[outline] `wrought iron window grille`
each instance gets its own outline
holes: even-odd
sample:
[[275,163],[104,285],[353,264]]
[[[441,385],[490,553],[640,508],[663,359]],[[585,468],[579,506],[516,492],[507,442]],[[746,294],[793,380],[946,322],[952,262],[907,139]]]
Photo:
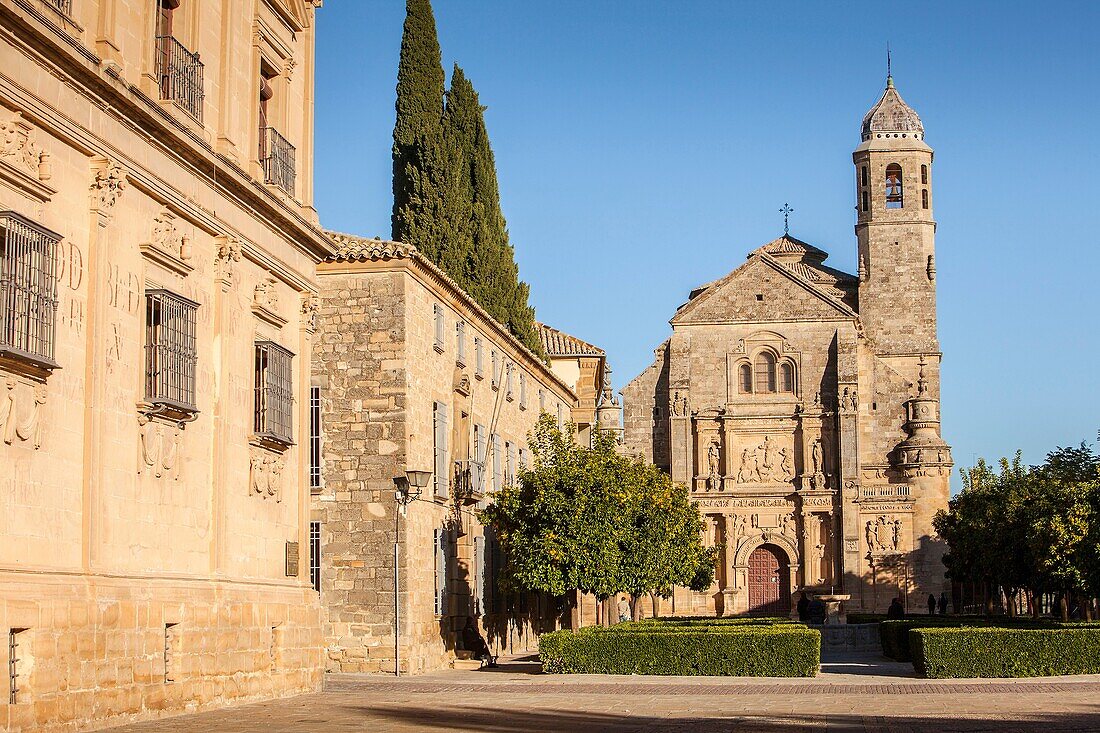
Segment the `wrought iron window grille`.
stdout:
[[198,411],[196,405],[196,367],[197,363],[196,318],[198,303],[163,289],[146,290],[146,337],[145,400],[152,408],[147,413],[170,413],[173,417],[194,419]]
[[57,247],[61,236],[12,211],[2,211],[0,215],[0,359],[19,361],[45,373],[60,367],[54,360],[57,301]]
[[282,346],[270,341],[261,341],[255,343],[255,405],[254,432],[264,443],[273,443],[277,447],[293,446],[293,385],[292,366],[293,354]]

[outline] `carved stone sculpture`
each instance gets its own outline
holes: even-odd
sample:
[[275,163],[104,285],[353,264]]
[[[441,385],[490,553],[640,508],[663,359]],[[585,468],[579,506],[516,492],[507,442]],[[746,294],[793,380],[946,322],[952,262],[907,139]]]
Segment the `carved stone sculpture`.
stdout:
[[720,466],[720,447],[718,441],[712,441],[708,449],[708,466],[709,470],[707,482],[709,491],[717,491],[719,488],[720,474],[719,470]]
[[21,113],[15,112],[9,120],[0,122],[0,158],[41,181],[47,181],[51,176],[50,156],[39,147],[34,138],[33,129],[23,118]]
[[281,475],[285,465],[284,459],[280,456],[259,448],[254,448],[250,459],[251,467],[250,475],[251,493],[255,495],[261,495],[264,499],[275,498],[276,502],[281,502],[281,494],[282,482]]
[[12,377],[6,380],[6,397],[0,404],[0,429],[4,443],[11,445],[17,440],[31,442],[35,450],[41,448],[43,423],[42,415],[47,396],[47,389],[45,384],[34,385],[30,390],[18,390],[19,383]]
[[779,449],[780,469],[783,479],[788,481],[794,479],[794,472],[790,452],[785,448]]
[[125,170],[117,163],[104,159],[95,170],[91,189],[93,200],[93,207],[105,213],[112,210],[119,197],[126,187],[127,183]]
[[813,444],[811,453],[812,457],[812,467],[814,475],[820,475],[824,473],[824,467],[821,443],[820,439],[815,439]]
[[138,413],[139,435],[139,473],[152,473],[157,479],[166,475],[178,481],[179,460],[182,438],[182,432],[177,425],[172,425],[156,420],[145,414]]

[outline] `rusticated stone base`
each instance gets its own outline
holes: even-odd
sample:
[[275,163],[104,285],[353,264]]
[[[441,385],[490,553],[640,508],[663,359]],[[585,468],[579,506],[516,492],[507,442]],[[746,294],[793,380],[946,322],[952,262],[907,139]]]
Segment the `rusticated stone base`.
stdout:
[[15,634],[16,704],[9,706],[7,693],[0,702],[0,728],[9,731],[66,731],[91,730],[126,723],[319,690],[322,673],[322,639],[318,599],[310,589],[288,584],[135,579],[46,574],[0,573],[0,632],[5,633],[5,658],[13,630]]

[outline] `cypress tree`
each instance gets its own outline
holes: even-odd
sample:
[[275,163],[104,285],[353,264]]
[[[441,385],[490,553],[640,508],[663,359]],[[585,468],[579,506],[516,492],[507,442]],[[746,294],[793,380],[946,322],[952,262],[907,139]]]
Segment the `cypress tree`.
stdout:
[[393,188],[392,239],[413,244],[528,347],[545,359],[535,324],[533,309],[528,305],[529,287],[518,279],[518,269],[501,210],[494,159],[477,93],[460,68],[455,65],[450,91],[445,94],[440,48],[430,0],[406,0],[407,14],[403,33],[398,75],[393,154]]
[[407,0],[398,74],[393,152],[393,179],[394,201],[392,219],[392,238],[417,245],[430,259],[436,260],[439,247],[436,225],[442,205],[442,189],[446,171],[446,160],[442,131],[444,92],[444,75],[431,0]]
[[514,250],[509,241],[506,222],[501,209],[495,160],[484,119],[484,107],[479,106],[475,92],[473,96],[476,106],[476,125],[471,166],[473,190],[473,247],[467,262],[467,280],[471,294],[496,318],[536,354],[546,359],[535,324],[534,309],[528,304],[529,286],[520,280]]

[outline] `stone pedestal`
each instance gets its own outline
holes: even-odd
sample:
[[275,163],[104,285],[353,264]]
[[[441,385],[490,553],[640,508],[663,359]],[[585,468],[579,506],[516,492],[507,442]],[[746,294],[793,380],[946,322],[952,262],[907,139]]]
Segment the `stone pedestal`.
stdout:
[[841,605],[845,602],[850,600],[851,596],[847,594],[830,594],[828,595],[819,595],[816,597],[826,605],[826,624],[839,624],[846,623],[846,616]]

